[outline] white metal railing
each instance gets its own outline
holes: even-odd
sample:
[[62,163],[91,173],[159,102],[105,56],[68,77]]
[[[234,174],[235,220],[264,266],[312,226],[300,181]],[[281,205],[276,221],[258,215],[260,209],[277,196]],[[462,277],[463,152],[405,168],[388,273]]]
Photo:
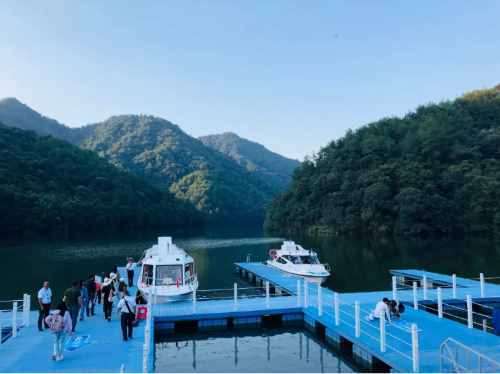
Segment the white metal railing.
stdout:
[[18,335],[19,331],[22,327],[29,326],[30,322],[30,314],[31,298],[29,294],[24,294],[23,299],[11,300],[4,300],[0,301],[0,344],[4,343],[9,338],[14,338]]
[[457,373],[468,372],[500,372],[500,362],[499,362],[488,356],[471,348],[452,338],[448,338],[440,344],[440,372],[453,372]]

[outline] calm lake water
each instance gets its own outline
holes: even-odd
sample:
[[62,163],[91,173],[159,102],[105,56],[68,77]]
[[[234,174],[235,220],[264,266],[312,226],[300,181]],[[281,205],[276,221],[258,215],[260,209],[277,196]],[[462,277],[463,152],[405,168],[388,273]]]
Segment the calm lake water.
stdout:
[[360,369],[347,360],[338,356],[304,329],[293,328],[265,330],[249,330],[236,334],[232,332],[201,334],[194,336],[175,336],[176,341],[164,341],[156,343],[156,349],[155,372],[161,372],[326,372],[355,372]]
[[[22,297],[23,291],[34,295],[44,279],[48,279],[57,298],[75,280],[86,278],[90,273],[111,271],[114,265],[124,265],[128,256],[138,257],[155,242],[158,235],[172,235],[176,243],[190,252],[196,261],[201,289],[214,288],[231,288],[234,280],[233,262],[244,261],[249,253],[253,260],[265,261],[269,249],[280,245],[283,238],[266,236],[260,228],[248,227],[233,228],[211,228],[196,232],[142,233],[128,237],[118,236],[106,239],[63,242],[52,241],[46,242],[39,240],[20,243],[0,244],[0,253],[2,260],[2,281],[0,285],[0,300]],[[333,275],[327,282],[328,287],[342,292],[349,291],[390,289],[390,275],[388,270],[394,268],[416,268],[473,277],[478,277],[480,272],[490,275],[500,275],[500,247],[493,242],[476,240],[395,242],[357,239],[312,238],[295,236],[291,238],[306,247],[315,248],[319,253],[321,260],[329,263],[333,269]]]

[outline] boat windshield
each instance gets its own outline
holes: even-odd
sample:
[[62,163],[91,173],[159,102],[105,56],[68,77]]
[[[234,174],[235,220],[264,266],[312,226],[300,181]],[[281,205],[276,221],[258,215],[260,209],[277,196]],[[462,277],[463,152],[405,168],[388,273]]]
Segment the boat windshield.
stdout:
[[306,264],[319,264],[319,260],[318,260],[317,256],[313,255],[309,256],[309,255],[305,256],[300,256],[300,258],[301,262],[299,263]]
[[178,285],[182,285],[182,265],[157,265],[156,268],[156,274],[155,285],[160,286]]

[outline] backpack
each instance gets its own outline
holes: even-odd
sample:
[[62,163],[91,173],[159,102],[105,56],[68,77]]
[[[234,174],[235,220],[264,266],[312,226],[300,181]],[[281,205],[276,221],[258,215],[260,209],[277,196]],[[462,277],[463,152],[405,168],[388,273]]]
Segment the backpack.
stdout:
[[58,313],[59,314],[52,315],[48,317],[48,321],[47,321],[51,331],[55,333],[60,332],[63,330],[63,317]]

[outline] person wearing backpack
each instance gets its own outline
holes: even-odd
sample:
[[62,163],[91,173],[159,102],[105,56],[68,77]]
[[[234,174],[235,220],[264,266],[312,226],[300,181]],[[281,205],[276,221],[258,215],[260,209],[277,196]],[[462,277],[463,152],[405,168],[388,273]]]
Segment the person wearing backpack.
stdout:
[[133,331],[133,323],[135,319],[135,309],[136,305],[135,300],[130,294],[127,289],[125,289],[122,297],[119,302],[117,307],[117,311],[121,314],[121,326],[123,338],[124,341],[127,341],[128,339],[132,339]]
[[54,339],[52,359],[57,361],[61,361],[64,357],[63,355],[64,345],[67,335],[71,334],[72,328],[72,320],[65,303],[61,302],[55,311],[45,318],[45,321],[54,335]]

